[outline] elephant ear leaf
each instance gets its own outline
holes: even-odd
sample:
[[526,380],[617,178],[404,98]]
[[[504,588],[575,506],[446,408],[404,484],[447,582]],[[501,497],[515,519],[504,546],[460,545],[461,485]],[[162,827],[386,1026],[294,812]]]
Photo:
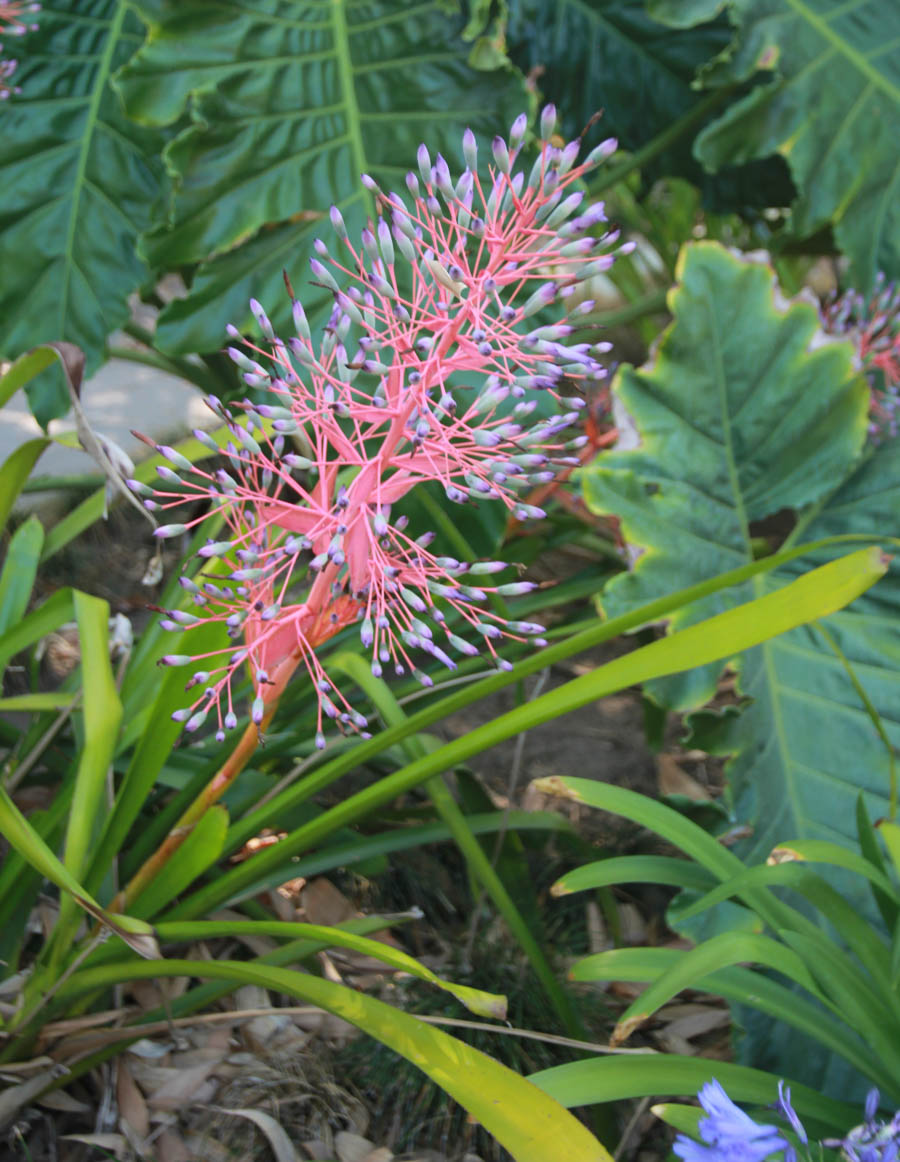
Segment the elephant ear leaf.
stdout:
[[[509,0],[505,5],[504,45],[512,61],[527,74],[540,69],[540,88],[559,108],[567,136],[574,137],[591,124],[600,109],[604,114],[588,131],[590,141],[613,135],[623,149],[635,154],[652,141],[656,143],[641,166],[642,178],[649,188],[658,177],[675,175],[688,179],[701,190],[704,205],[717,211],[788,204],[794,194],[783,158],[775,157],[712,174],[699,163],[692,150],[695,133],[713,119],[727,99],[726,92],[699,92],[694,77],[712,59],[728,49],[734,32],[719,3],[691,13],[692,19],[671,19],[666,11],[659,18],[645,0],[554,0],[551,20],[545,0]],[[689,0],[674,0],[678,13],[689,7]],[[671,133],[673,122],[692,132]],[[496,35],[481,40],[497,43]]]
[[[0,179],[4,193],[0,237],[0,316],[4,321],[2,355],[13,356],[44,342],[62,340],[76,343],[85,351],[87,375],[103,361],[106,337],[128,318],[128,297],[148,274],[137,252],[138,237],[149,226],[160,192],[164,169],[159,156],[165,136],[129,122],[111,85],[113,71],[127,61],[142,41],[142,26],[124,0],[94,0],[89,4],[44,5],[35,30],[22,40],[16,79],[21,92],[4,103]],[[42,424],[67,411],[70,400],[59,382],[43,396],[35,412]]]
[[[674,318],[649,367],[619,371],[613,389],[621,427],[631,426],[629,449],[604,453],[584,477],[585,496],[594,511],[616,515],[636,562],[630,572],[615,577],[602,594],[603,610],[613,616],[670,591],[750,561],[766,539],[802,542],[848,532],[877,538],[895,529],[900,503],[900,445],[894,440],[865,451],[868,387],[855,369],[852,346],[823,336],[813,306],[781,299],[770,267],[731,254],[713,243],[698,243],[684,249],[670,305]],[[740,655],[738,690],[752,700],[741,714],[705,715],[696,721],[696,744],[730,757],[728,781],[733,812],[754,831],[741,853],[757,863],[785,836],[826,838],[854,846],[855,801],[862,789],[875,815],[886,813],[890,757],[870,714],[879,714],[894,748],[900,744],[895,708],[900,691],[900,572],[895,562],[873,591],[816,626],[799,628]],[[828,555],[824,551],[676,613],[672,625],[683,625],[781,586]],[[652,686],[654,697],[679,709],[694,709],[712,697],[720,669],[713,665]]]
[[900,5],[871,0],[848,4],[840,0],[732,0],[731,15],[738,28],[734,47],[713,69],[716,83],[742,82],[767,69],[772,78],[736,102],[698,137],[695,149],[700,161],[713,170],[778,153],[786,159],[799,194],[792,213],[792,228],[803,237],[832,222],[839,246],[851,260],[853,284],[863,290],[870,289],[879,270],[890,279],[900,275],[900,164],[896,128],[900,114]]
[[[168,125],[187,112],[191,120],[166,150],[166,163],[176,185],[169,222],[147,233],[143,246],[156,267],[199,263],[188,297],[171,303],[160,318],[156,341],[170,353],[210,352],[221,347],[224,322],[250,326],[249,297],[265,301],[275,327],[290,324],[290,308],[283,291],[283,269],[299,284],[330,205],[338,205],[352,234],[375,208],[359,177],[366,172],[388,190],[401,184],[423,138],[453,166],[462,163],[461,136],[467,125],[483,137],[502,132],[530,101],[521,78],[510,68],[488,72],[469,66],[469,47],[459,36],[461,24],[440,1],[401,6],[390,0],[357,5],[337,1],[312,7],[297,0],[270,0],[239,6],[219,0],[135,0],[134,6],[151,29],[147,41],[117,80],[128,113],[141,124]],[[304,288],[303,300],[308,312],[317,305]],[[332,296],[314,290],[323,309]]]

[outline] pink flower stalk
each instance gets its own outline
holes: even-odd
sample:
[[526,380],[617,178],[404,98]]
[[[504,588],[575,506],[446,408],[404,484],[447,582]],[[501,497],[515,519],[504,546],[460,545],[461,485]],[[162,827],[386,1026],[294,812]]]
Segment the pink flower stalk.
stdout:
[[[197,605],[196,615],[172,610],[163,625],[184,632],[201,623],[220,622],[240,645],[204,654],[211,667],[189,681],[204,692],[175,717],[193,731],[215,710],[220,737],[237,723],[231,686],[246,662],[254,689],[251,719],[260,724],[283,687],[283,675],[302,662],[320,694],[316,745],[325,746],[324,718],[343,730],[365,731],[366,720],[336,688],[314,650],[332,634],[356,622],[376,676],[388,665],[432,685],[413,658],[417,655],[455,669],[453,654],[473,656],[480,651],[461,631],[475,636],[498,666],[510,668],[495,652],[501,638],[541,640],[542,626],[504,618],[486,606],[491,594],[514,597],[535,588],[530,582],[468,583],[510,567],[502,562],[466,563],[430,553],[431,532],[414,539],[393,507],[418,483],[438,480],[452,503],[500,502],[520,521],[545,515],[519,496],[574,463],[586,437],[569,437],[584,400],[562,397],[559,386],[586,384],[606,375],[597,358],[609,344],[566,344],[574,327],[563,321],[527,328],[527,321],[542,308],[568,302],[579,283],[611,265],[617,233],[591,234],[605,220],[602,203],[579,212],[582,193],[569,188],[616,147],[607,140],[577,166],[578,140],[558,150],[549,141],[557,117],[552,106],[543,111],[541,152],[528,173],[514,170],[528,123],[522,114],[512,127],[509,143],[496,137],[487,188],[476,173],[476,139],[468,129],[462,142],[468,167],[455,182],[440,154],[432,164],[424,144],[418,152],[419,176],[408,174],[409,202],[362,176],[380,214],[354,247],[336,206],[330,214],[343,254],[337,259],[318,241],[312,276],[334,294],[335,306],[320,343],[314,344],[301,303],[292,303],[297,336],[281,341],[258,302],[250,305],[268,345],[228,349],[248,385],[268,393],[264,405],[245,400],[229,410],[213,397],[208,402],[232,432],[224,468],[196,467],[170,447],[157,447],[168,462],[155,489],[131,482],[148,507],[163,512],[201,497],[224,517],[228,536],[201,549],[200,556],[222,563],[199,583],[180,578]],[[537,419],[529,390],[552,397],[566,411]],[[178,536],[206,518],[158,527],[158,537]],[[162,659],[172,666],[196,660],[187,653]],[[196,437],[214,449],[213,438],[197,430]]]
[[894,282],[885,286],[884,275],[879,272],[873,292],[867,297],[854,290],[849,290],[826,307],[824,313],[826,330],[833,334],[845,334],[855,342],[861,364],[871,387],[871,411],[870,434],[875,438],[896,437],[898,430],[898,409],[900,405],[900,288]]
[[[28,21],[28,17],[40,10],[41,4],[28,0],[0,0],[0,35],[22,36],[38,27],[36,23]],[[17,60],[0,57],[0,100],[5,100],[12,94],[18,94],[21,90],[10,82],[17,68]],[[0,42],[0,53],[4,47]]]

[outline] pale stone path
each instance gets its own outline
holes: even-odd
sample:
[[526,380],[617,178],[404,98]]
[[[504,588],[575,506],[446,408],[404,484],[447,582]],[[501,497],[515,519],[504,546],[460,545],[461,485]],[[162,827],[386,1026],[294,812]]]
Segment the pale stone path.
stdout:
[[[188,434],[191,428],[211,426],[212,414],[202,401],[202,392],[186,381],[153,368],[125,360],[113,359],[82,386],[81,400],[92,428],[115,442],[137,462],[150,450],[130,433],[133,429],[139,431],[159,442],[176,440]],[[0,411],[0,466],[22,442],[42,434],[28,407],[24,392],[19,391]],[[36,477],[98,474],[101,470],[88,455],[79,449],[53,445],[47,448],[31,474]],[[50,424],[51,436],[75,428],[74,417],[70,414]],[[26,499],[26,507],[33,508],[39,496],[57,501],[58,493],[32,493]]]

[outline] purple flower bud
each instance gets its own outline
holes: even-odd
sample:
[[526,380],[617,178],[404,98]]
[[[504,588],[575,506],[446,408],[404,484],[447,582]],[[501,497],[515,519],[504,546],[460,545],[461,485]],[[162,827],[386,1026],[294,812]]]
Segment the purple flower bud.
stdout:
[[297,299],[292,304],[292,313],[294,326],[298,336],[308,343],[311,341],[311,335],[307,319],[302,305]]
[[522,621],[510,621],[506,625],[511,632],[527,635],[533,635],[545,633],[545,627],[539,624]]
[[549,281],[541,285],[529,298],[521,309],[521,317],[526,318],[550,304],[556,296],[558,287],[555,282]]
[[549,103],[542,111],[540,119],[540,136],[543,141],[549,141],[555,129],[557,120],[557,113],[555,105]]
[[523,521],[533,519],[538,520],[546,518],[546,512],[539,507],[521,502],[513,507],[513,514],[516,520]]
[[203,724],[207,716],[207,711],[203,710],[199,710],[189,718],[185,726],[186,732],[194,732]]
[[450,172],[447,162],[439,152],[436,158],[435,164],[433,168],[433,183],[446,196],[453,197],[453,191]]
[[313,274],[317,279],[326,284],[329,289],[336,291],[340,290],[335,280],[328,269],[316,258],[311,258],[309,262],[310,268]]
[[468,572],[472,575],[487,575],[500,572],[509,567],[509,563],[501,561],[477,561],[469,565]]
[[417,612],[422,613],[427,612],[427,605],[418,595],[407,587],[401,586],[399,591],[400,595],[404,602]]
[[558,171],[561,175],[565,175],[571,168],[578,156],[581,144],[579,140],[575,139],[567,144],[560,153],[558,164]]
[[618,141],[614,138],[610,138],[603,141],[590,152],[586,158],[584,164],[589,166],[597,164],[613,154],[618,147]]
[[431,179],[431,165],[430,156],[426,146],[423,142],[418,148],[417,153],[417,162],[422,180],[426,186],[430,185]]
[[524,139],[525,134],[527,130],[528,120],[527,115],[523,112],[517,116],[510,130],[510,146],[513,150],[517,150]]
[[505,174],[508,174],[510,167],[510,160],[508,148],[506,142],[499,136],[495,136],[492,143],[492,151],[495,163],[500,171]]
[[209,542],[198,550],[198,555],[205,558],[224,556],[232,547],[233,542],[227,541]]
[[464,157],[467,167],[474,173],[477,168],[477,142],[474,134],[470,128],[465,129],[462,140]]
[[274,339],[274,331],[269,319],[260,303],[255,299],[251,298],[249,303],[251,311],[264,335],[269,339]]
[[329,212],[330,219],[333,227],[336,233],[341,240],[348,241],[348,236],[344,220],[340,211],[336,205],[332,205]]

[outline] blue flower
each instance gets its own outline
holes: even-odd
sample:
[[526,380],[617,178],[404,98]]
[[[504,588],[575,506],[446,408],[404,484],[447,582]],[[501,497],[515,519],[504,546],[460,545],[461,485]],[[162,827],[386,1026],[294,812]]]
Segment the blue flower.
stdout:
[[[686,1162],[763,1162],[772,1155],[783,1151],[787,1162],[793,1162],[795,1155],[792,1147],[776,1126],[757,1124],[743,1111],[732,1102],[718,1081],[712,1080],[701,1089],[698,1098],[707,1116],[699,1120],[698,1129],[705,1146],[683,1135],[677,1135],[672,1151]],[[870,1162],[867,1158],[858,1162]],[[889,1162],[885,1159],[878,1162]]]
[[823,1145],[840,1148],[845,1158],[852,1162],[897,1162],[900,1154],[900,1110],[896,1113],[890,1122],[876,1121],[876,1117],[879,1101],[878,1089],[873,1089],[869,1092],[865,1105],[864,1122],[850,1131],[844,1139],[824,1141]]
[[808,1136],[796,1113],[791,1106],[790,1097],[790,1088],[785,1088],[785,1084],[782,1079],[778,1084],[778,1100],[775,1107],[786,1119],[804,1146],[808,1143]]

